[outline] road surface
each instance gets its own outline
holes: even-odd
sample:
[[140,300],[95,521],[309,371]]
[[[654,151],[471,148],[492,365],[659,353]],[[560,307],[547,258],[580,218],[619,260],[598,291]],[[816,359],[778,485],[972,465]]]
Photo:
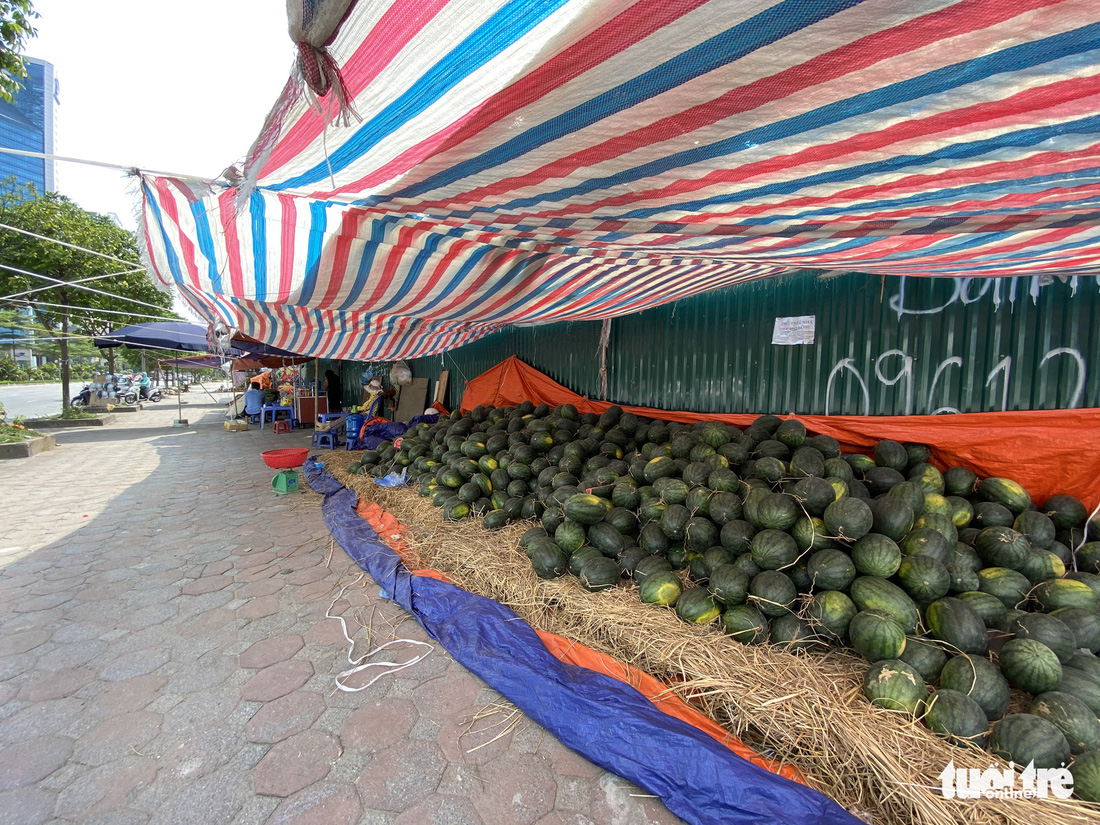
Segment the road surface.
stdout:
[[[61,382],[51,383],[19,384],[15,385],[0,385],[0,403],[5,407],[8,422],[18,415],[28,418],[56,415],[61,412]],[[84,385],[84,381],[70,382],[70,393],[76,395]]]

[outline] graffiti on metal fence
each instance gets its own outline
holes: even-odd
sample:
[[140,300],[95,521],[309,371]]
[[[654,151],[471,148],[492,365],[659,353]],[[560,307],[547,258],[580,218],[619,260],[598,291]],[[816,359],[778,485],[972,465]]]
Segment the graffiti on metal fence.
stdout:
[[[880,353],[874,360],[873,378],[885,386],[891,387],[900,384],[903,395],[902,414],[949,414],[962,412],[954,406],[936,406],[937,392],[947,370],[953,368],[964,369],[963,357],[953,355],[943,359],[936,365],[926,399],[917,398],[915,384],[914,365],[917,360],[902,349],[891,349]],[[866,377],[852,357],[838,359],[827,377],[824,414],[831,414],[834,384],[845,372],[857,383],[862,397],[862,415],[871,415],[871,390]],[[1038,369],[1042,369],[1055,358],[1064,357],[1074,366],[1074,385],[1067,409],[1080,408],[1083,399],[1087,372],[1086,360],[1079,350],[1071,347],[1055,347],[1048,350],[1039,363]],[[991,409],[995,399],[1003,412],[1009,408],[1009,389],[1012,378],[1012,356],[1006,356],[996,363],[985,378],[984,389],[990,393]],[[999,397],[992,394],[1000,389]]]

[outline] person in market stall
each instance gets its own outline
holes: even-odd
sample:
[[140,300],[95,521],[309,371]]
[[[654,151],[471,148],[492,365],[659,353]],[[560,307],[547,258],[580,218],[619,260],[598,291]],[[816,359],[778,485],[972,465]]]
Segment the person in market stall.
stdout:
[[332,369],[326,371],[324,378],[325,384],[325,390],[328,401],[328,413],[334,413],[342,411],[342,390],[341,379]]
[[257,416],[261,415],[265,397],[258,381],[251,381],[249,387],[244,396],[244,415],[253,416]]
[[375,377],[367,384],[366,389],[367,400],[364,411],[368,422],[373,419],[383,417],[382,413],[383,401],[385,399],[394,397],[396,391],[392,389],[385,391],[380,378]]

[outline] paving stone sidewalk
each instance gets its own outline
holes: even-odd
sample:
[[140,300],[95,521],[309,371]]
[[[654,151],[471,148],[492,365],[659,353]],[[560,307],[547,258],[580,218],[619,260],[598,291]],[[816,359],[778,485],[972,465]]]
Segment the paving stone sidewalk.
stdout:
[[[678,823],[660,802],[571,752],[436,646],[425,659],[354,694],[335,690],[334,677],[348,668],[348,648],[339,622],[324,615],[343,587],[348,589],[332,610],[345,618],[359,655],[393,637],[431,641],[414,620],[387,600],[330,539],[314,492],[275,496],[261,451],[308,444],[309,433],[225,432],[219,406],[192,391],[185,413],[192,426],[174,430],[175,404],[162,403],[106,426],[58,432],[59,449],[32,458],[0,462],[6,505],[0,529],[0,825],[76,822],[82,825],[222,825],[485,823],[489,825]],[[381,657],[406,659],[422,649],[410,647]],[[378,673],[373,667],[356,677],[361,685]]]

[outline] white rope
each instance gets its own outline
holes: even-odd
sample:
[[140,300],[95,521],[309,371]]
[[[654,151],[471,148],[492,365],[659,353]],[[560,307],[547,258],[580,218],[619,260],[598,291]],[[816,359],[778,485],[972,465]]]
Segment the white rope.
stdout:
[[1081,540],[1073,550],[1073,567],[1076,572],[1077,569],[1077,563],[1076,559],[1077,553],[1088,541],[1089,527],[1090,522],[1100,513],[1100,502],[1093,511],[1091,515],[1086,519]]
[[107,321],[108,319],[100,317],[99,313],[104,313],[163,322],[177,320],[169,316],[155,316],[134,312],[75,306],[39,301],[31,301],[19,298],[5,297],[0,300],[27,306],[33,306],[67,308],[75,312],[97,313],[89,317],[93,320]]
[[[77,282],[67,282],[37,273],[3,264],[0,264],[0,268],[10,271],[47,281],[57,286],[64,287],[70,287],[100,295],[164,311],[169,311],[165,308],[157,305],[131,298],[107,292],[83,285]],[[4,228],[1,223],[0,228]]]
[[[349,635],[346,622],[342,616],[332,614],[331,610],[343,596],[347,589],[358,584],[366,575],[361,573],[353,583],[344,586],[333,600],[326,612],[326,617],[340,621],[343,634],[349,645],[347,658],[352,667],[336,676],[334,681],[337,688],[345,692],[357,692],[368,688],[382,677],[398,672],[419,662],[433,651],[435,646],[422,641],[411,639],[394,639],[376,647],[358,658],[353,658],[355,642]],[[365,660],[379,652],[397,644],[409,644],[427,647],[427,651],[405,662],[392,662],[384,661],[363,663]],[[383,667],[388,668],[360,687],[352,687],[345,685],[342,681],[370,667]]]
[[102,258],[123,264],[129,267],[136,267],[137,265],[134,261],[130,261],[93,250],[74,244],[32,232],[27,230],[1,223],[0,224],[0,229],[4,229],[39,239],[51,242],[69,248],[80,251]]
[[162,177],[183,178],[207,182],[214,182],[209,176],[203,176],[144,169],[130,165],[125,165],[46,153],[15,149],[6,147],[0,147],[0,153],[4,153],[50,160],[75,163],[119,170],[131,175],[146,173]]
[[[146,271],[142,268],[135,267],[130,269],[93,276],[76,280],[68,283],[74,284],[85,283],[92,281],[110,277],[141,273]],[[54,286],[42,286],[0,298],[0,300],[9,300],[44,291],[55,288]]]

